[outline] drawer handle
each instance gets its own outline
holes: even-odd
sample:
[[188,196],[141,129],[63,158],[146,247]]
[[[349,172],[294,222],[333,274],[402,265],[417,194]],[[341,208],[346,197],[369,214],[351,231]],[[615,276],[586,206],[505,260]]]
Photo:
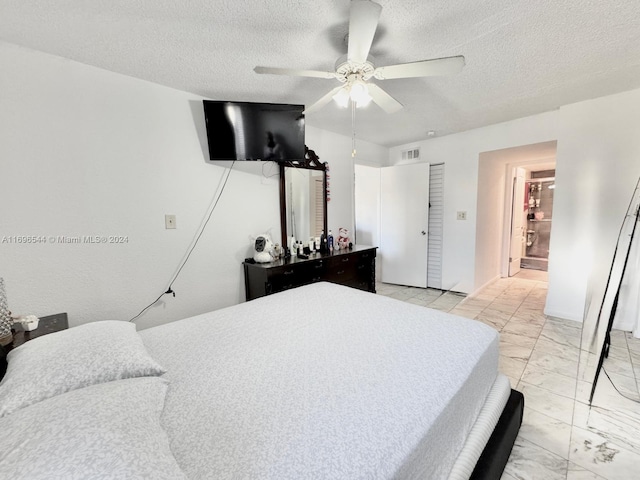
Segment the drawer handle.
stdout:
[[284,275],[289,275],[294,273],[294,272],[293,268],[292,270],[286,271],[285,270]]
[[345,270],[341,270],[337,272],[337,275],[341,275],[345,273]]
[[358,268],[360,270],[361,270],[367,266],[365,265],[358,265],[357,269]]
[[320,281],[322,277],[319,276],[317,277],[312,278],[312,282],[316,282]]
[[348,256],[347,258],[343,258],[342,261],[343,262],[348,262],[349,260]]
[[315,269],[322,268],[322,264],[321,263],[317,265],[314,265],[314,267]]

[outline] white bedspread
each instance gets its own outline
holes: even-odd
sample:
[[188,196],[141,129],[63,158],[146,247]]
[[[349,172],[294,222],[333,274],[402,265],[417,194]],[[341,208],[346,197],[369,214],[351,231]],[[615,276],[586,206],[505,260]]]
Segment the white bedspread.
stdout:
[[392,479],[417,478],[433,480],[446,478],[496,377],[498,365],[498,332],[479,322],[341,286],[319,283],[139,332],[150,353],[168,370],[169,390],[162,419],[177,461],[190,479]]

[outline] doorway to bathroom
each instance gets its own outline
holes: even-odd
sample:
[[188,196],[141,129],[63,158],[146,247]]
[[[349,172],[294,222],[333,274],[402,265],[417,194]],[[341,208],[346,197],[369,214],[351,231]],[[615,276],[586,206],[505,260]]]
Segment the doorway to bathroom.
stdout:
[[[557,141],[548,141],[535,144],[524,145],[479,153],[478,165],[477,211],[474,290],[478,290],[499,278],[513,276],[520,270],[523,256],[525,260],[525,267],[530,268],[529,254],[537,254],[531,248],[527,252],[527,231],[536,229],[529,225],[528,217],[532,214],[534,219],[536,211],[544,212],[544,218],[549,219],[553,217],[553,211],[544,211],[545,203],[540,197],[541,207],[536,209],[535,205],[537,186],[533,198],[533,208],[529,209],[532,186],[526,182],[539,182],[543,179],[536,173],[532,179],[532,172],[539,172],[556,169]],[[538,241],[532,241],[531,247],[539,247],[544,234],[538,229]],[[517,189],[513,179],[519,176],[521,180]],[[530,273],[544,273],[531,270]]]
[[553,216],[553,201],[555,189],[555,167],[541,170],[528,170],[528,177],[524,185],[524,206],[523,210],[526,214],[526,219],[523,219],[525,233],[520,264],[520,268],[547,271],[552,220]]

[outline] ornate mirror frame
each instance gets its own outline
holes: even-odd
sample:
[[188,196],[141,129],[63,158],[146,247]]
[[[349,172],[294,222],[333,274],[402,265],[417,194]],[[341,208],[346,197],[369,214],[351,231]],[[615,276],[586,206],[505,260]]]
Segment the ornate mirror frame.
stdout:
[[319,161],[319,157],[305,145],[305,156],[304,160],[296,161],[283,161],[279,162],[280,178],[280,206],[281,228],[281,244],[284,249],[287,245],[286,196],[285,167],[318,170],[323,171],[323,213],[324,211],[323,226],[324,232],[328,232],[327,197],[327,164]]

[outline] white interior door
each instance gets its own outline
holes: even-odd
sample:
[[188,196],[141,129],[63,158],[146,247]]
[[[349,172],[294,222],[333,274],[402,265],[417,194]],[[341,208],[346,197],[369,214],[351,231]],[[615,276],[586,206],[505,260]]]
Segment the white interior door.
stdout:
[[429,163],[414,164],[381,168],[380,208],[380,253],[383,282],[426,288],[427,282],[427,268],[429,184]]
[[525,243],[525,225],[524,216],[525,218],[524,205],[525,180],[526,170],[523,168],[516,168],[513,183],[513,197],[512,208],[511,231],[509,269],[509,276],[513,276],[520,271],[521,260]]

